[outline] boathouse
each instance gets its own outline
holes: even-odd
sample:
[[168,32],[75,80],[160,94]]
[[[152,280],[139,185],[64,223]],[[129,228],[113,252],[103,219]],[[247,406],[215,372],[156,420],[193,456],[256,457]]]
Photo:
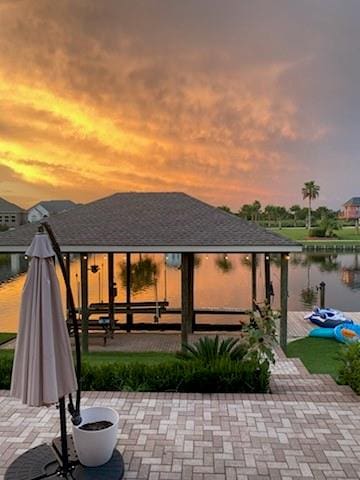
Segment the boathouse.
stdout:
[[[271,287],[270,254],[280,254],[281,315],[280,328],[280,344],[285,350],[287,341],[288,263],[289,253],[302,251],[301,245],[276,234],[258,225],[205,203],[184,193],[171,192],[141,193],[132,192],[115,194],[75,208],[47,219],[65,255],[69,276],[70,272],[70,254],[80,255],[81,275],[81,314],[82,348],[85,353],[88,349],[89,318],[91,310],[88,299],[88,279],[89,271],[88,258],[90,254],[101,253],[107,255],[108,269],[108,301],[105,308],[112,325],[117,312],[125,313],[126,322],[116,326],[129,331],[140,327],[133,321],[136,313],[150,311],[155,307],[151,302],[131,302],[130,278],[131,253],[156,253],[181,254],[181,322],[176,326],[181,332],[182,341],[187,341],[188,334],[198,329],[196,318],[198,313],[194,307],[194,254],[199,253],[245,253],[251,255],[252,301],[257,300],[257,263],[261,257],[264,262],[264,277],[266,297],[270,301]],[[28,224],[0,234],[0,253],[24,253],[37,230],[38,224]],[[125,253],[127,265],[126,301],[121,304],[115,302],[114,281],[114,253]],[[151,327],[164,330],[169,328],[169,324],[158,322]]]

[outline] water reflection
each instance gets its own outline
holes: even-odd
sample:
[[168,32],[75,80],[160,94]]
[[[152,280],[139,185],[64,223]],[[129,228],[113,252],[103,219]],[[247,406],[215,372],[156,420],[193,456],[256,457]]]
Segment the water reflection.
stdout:
[[227,254],[216,255],[215,263],[216,267],[224,274],[228,273],[232,271],[234,267]]
[[181,267],[181,254],[179,253],[169,253],[165,255],[165,260],[166,264],[169,268],[178,269]]
[[347,267],[342,267],[341,272],[341,279],[344,284],[352,290],[360,290],[360,268],[359,255],[355,253],[354,257],[354,261],[352,265]]
[[[136,295],[137,294],[144,291],[150,287],[155,286],[157,282],[157,278],[159,271],[159,267],[157,263],[149,256],[143,256],[141,254],[137,262],[131,262],[130,283],[131,281],[131,292]],[[122,286],[126,289],[127,281],[127,266],[125,261],[120,263],[120,272],[119,274]]]
[[[305,310],[318,303],[317,287],[323,280],[326,284],[326,305],[345,311],[360,311],[360,254],[305,253],[291,255],[289,263],[289,310]],[[222,307],[248,309],[251,305],[251,254],[197,254],[195,260],[195,308],[211,307],[218,308]],[[134,253],[131,257],[132,294],[138,301],[153,301],[157,295],[169,301],[169,307],[178,308],[181,303],[181,257],[173,258],[174,262],[166,260],[166,256],[161,254],[139,256]],[[0,255],[0,331],[16,331],[17,327],[20,298],[25,276],[22,272],[27,270],[27,262],[23,255]],[[107,256],[100,254],[89,257],[89,302],[107,301],[108,296],[107,273]],[[126,300],[126,262],[123,254],[115,254],[114,259],[115,270],[114,275],[118,290],[117,301],[121,302]],[[271,277],[275,291],[274,308],[279,308],[280,276],[280,255],[271,255]],[[79,255],[74,255],[71,264],[71,280],[76,303],[80,303],[80,272]],[[259,302],[264,298],[264,256],[259,254],[256,258],[257,262],[257,289]],[[202,322],[224,321],[224,318],[207,317],[202,314],[197,321]],[[170,315],[164,315],[162,320],[171,322],[180,320]],[[152,317],[138,317],[137,321],[152,321]],[[234,320],[230,316],[226,321]]]
[[28,263],[24,256],[19,254],[0,254],[0,283],[8,281],[14,277],[26,271]]
[[337,271],[341,268],[341,264],[338,260],[338,254],[317,254],[309,253],[304,257],[303,261],[303,265],[318,265],[320,271],[325,272],[332,272]]
[[301,304],[308,308],[311,308],[318,303],[318,292],[316,288],[312,287],[309,287],[302,289],[300,295]]
[[[240,263],[241,265],[249,270],[252,268],[252,256],[250,255],[241,255],[240,258]],[[259,257],[257,254],[256,259],[256,264],[258,267],[259,263]]]

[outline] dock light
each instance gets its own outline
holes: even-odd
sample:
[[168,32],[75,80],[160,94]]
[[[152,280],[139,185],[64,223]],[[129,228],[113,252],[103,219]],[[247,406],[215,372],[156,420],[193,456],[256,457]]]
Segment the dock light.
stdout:
[[224,257],[227,261],[228,259],[228,255],[226,254],[225,253]]
[[265,257],[266,260],[269,260],[270,258],[267,254]]
[[24,256],[25,260],[28,260],[28,256],[26,255]]
[[288,253],[285,257],[286,260],[290,260],[290,256]]
[[249,260],[249,256],[247,254],[245,258],[248,262]]
[[209,258],[208,254],[207,256],[206,254],[205,259],[208,260]]
[[83,258],[85,260],[88,258],[87,255],[84,255]]

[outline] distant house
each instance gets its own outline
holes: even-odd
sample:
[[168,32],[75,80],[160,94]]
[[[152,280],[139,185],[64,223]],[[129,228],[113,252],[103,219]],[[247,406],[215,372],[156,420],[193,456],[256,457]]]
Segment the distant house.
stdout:
[[342,209],[341,216],[343,218],[348,219],[346,220],[353,219],[360,219],[360,197],[353,197],[344,204]]
[[77,204],[70,200],[53,200],[49,201],[42,201],[38,203],[29,209],[27,217],[28,222],[33,223],[39,221],[44,218],[56,214],[69,210],[77,206]]
[[0,197],[0,226],[14,227],[26,223],[26,211],[20,207]]

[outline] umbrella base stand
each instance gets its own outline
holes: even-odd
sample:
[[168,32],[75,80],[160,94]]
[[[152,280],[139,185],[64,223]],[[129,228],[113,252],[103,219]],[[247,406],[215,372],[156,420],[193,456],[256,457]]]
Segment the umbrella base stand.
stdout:
[[[10,465],[5,474],[4,480],[25,480],[58,479],[62,478],[59,474],[61,470],[61,441],[60,437],[53,440],[52,448],[48,444],[43,444],[29,450],[20,456]],[[121,454],[115,449],[110,460],[104,465],[97,467],[86,467],[80,464],[78,460],[71,435],[67,435],[69,460],[71,468],[70,472],[63,478],[72,479],[91,480],[122,480],[124,473],[124,463]]]

